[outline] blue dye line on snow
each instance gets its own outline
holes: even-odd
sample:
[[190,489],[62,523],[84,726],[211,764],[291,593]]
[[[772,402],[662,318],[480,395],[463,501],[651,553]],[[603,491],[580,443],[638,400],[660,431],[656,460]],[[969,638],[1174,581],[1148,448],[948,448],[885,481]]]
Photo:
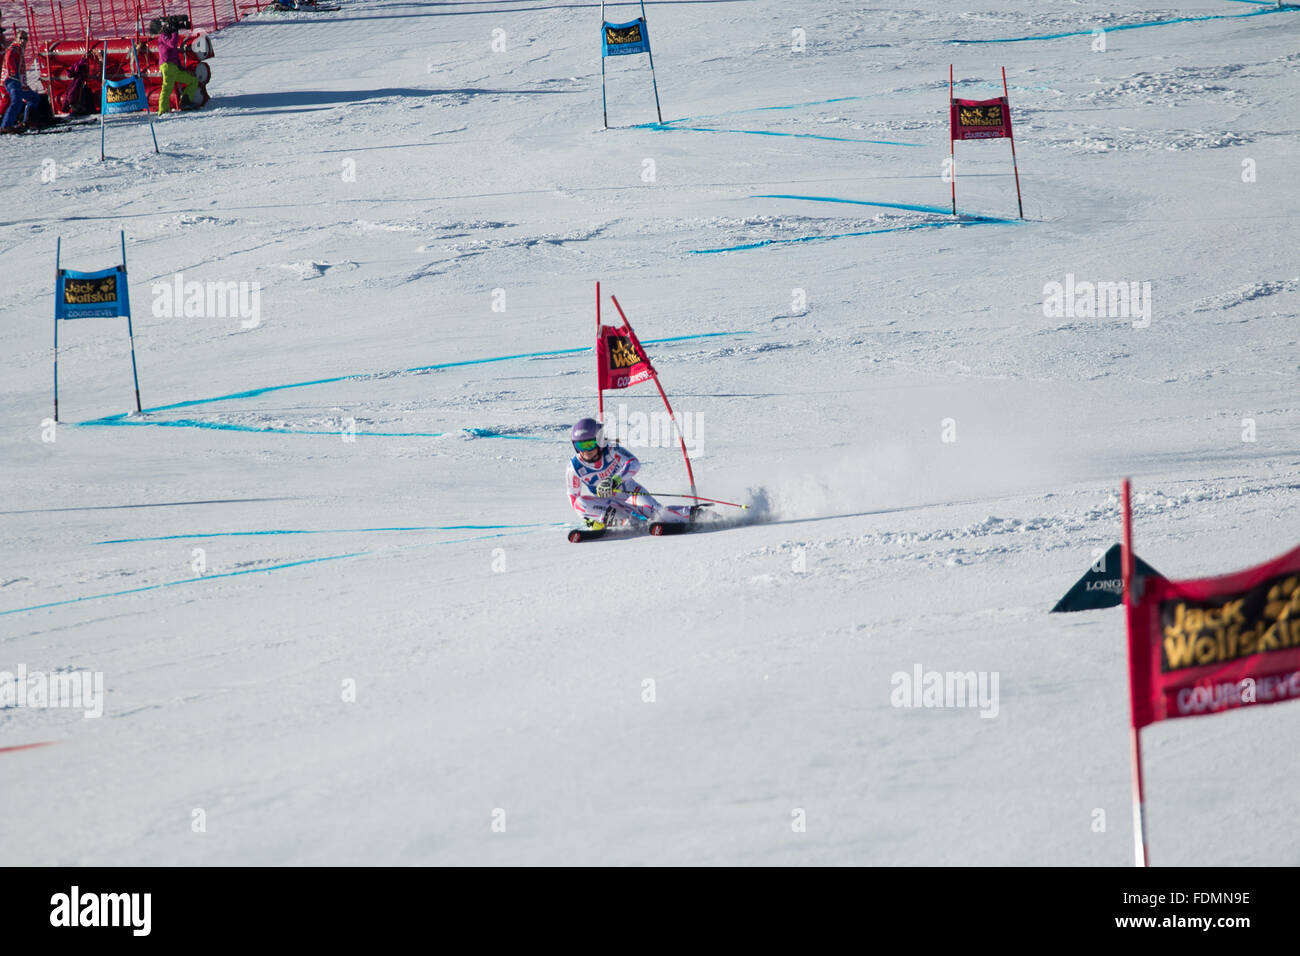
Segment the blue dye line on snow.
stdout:
[[[767,111],[785,111],[846,102],[877,99],[890,93],[882,93],[842,96],[819,100],[789,104],[746,108],[705,115],[685,117],[658,123],[654,122],[632,125],[630,129],[676,128],[679,124],[694,123],[727,117]],[[1026,90],[1051,91],[1050,87],[1042,85],[1030,87],[1012,84],[1011,89]],[[922,146],[927,144],[896,143],[895,145]],[[1268,2],[1268,0],[1249,0],[1249,2]],[[742,130],[733,132],[759,132]],[[869,140],[863,142],[882,142]]]
[[1011,43],[1094,35],[1094,30],[1100,30],[1105,33],[1184,23],[1251,17],[1287,11],[1294,12],[1300,11],[1300,7],[1293,6],[1263,8],[1239,14],[1226,14],[1183,17],[1135,23],[1100,26],[1092,29],[1000,39],[953,39],[945,42],[958,45]]
[[95,600],[122,596],[204,581],[250,574],[267,572],[363,555],[369,552],[357,552],[352,553],[308,559],[260,568],[248,569],[177,580],[125,590],[69,599],[4,611],[0,611],[1,616],[61,606]]
[[641,127],[660,131],[688,131],[710,133],[729,133],[765,136],[802,138],[843,142],[908,147],[925,148],[927,144],[854,138],[816,134],[758,130],[724,129],[704,127],[691,127],[676,125],[671,123],[659,124],[646,124]]
[[675,120],[670,120],[665,123],[649,123],[632,125],[632,129],[653,128],[691,122],[698,122],[728,116],[740,115],[757,112],[789,110],[873,98],[873,96],[861,95],[851,95],[801,103],[782,105],[747,108],[738,110],[727,111],[722,113],[679,118]]
[[[375,555],[380,552],[361,551],[283,563],[262,568],[253,568],[170,581],[119,591],[79,597],[8,610],[0,612],[2,616],[128,595],[206,581],[258,573],[262,573],[351,558]],[[534,533],[526,530],[478,536],[432,543],[438,545],[464,543],[480,540]],[[417,548],[431,545],[416,545]]]
[[[243,391],[210,398],[180,402],[143,409],[144,414],[177,409],[224,400],[232,400],[256,397],[275,391],[366,378],[366,374],[362,373],[260,388]],[[85,425],[111,424],[117,420],[126,418],[128,413],[114,415],[79,423]]]
[[764,240],[727,247],[713,249],[691,250],[692,254],[713,254],[754,249],[773,245],[810,242],[826,241],[896,232],[956,226],[991,225],[1017,225],[1016,220],[1006,220],[979,218],[919,223],[871,230],[825,235],[817,235]]
[[[915,223],[898,226],[837,234],[768,239],[721,248],[691,250],[691,254],[714,254],[755,249],[773,245],[833,240],[921,229],[990,224],[1018,225],[1020,221],[965,213],[959,213],[960,218],[948,218],[942,221]],[[771,198],[874,206],[952,216],[948,208],[907,204],[890,203],[827,197],[780,194],[762,194],[750,198]]]
[[583,347],[558,350],[554,350],[478,359],[464,360],[403,369],[403,373],[415,373],[493,363],[529,358],[550,357],[568,354],[575,354],[590,351],[592,347]]
[[461,432],[480,438],[496,438],[510,440],[551,441],[555,439],[542,436],[530,436],[499,432],[493,429],[481,428],[462,428]]
[[[139,420],[115,416],[108,418],[77,423],[78,427],[160,427],[193,428],[254,433],[304,435],[320,435],[337,436],[341,434],[341,429],[325,430],[297,429],[272,426],[257,426],[186,419],[168,420]],[[510,434],[482,428],[463,428],[461,432],[480,438],[494,438],[511,440],[552,441],[547,437]],[[360,437],[443,437],[456,433],[386,432],[356,430],[354,434]]]
[[[76,423],[80,427],[159,427],[192,428],[274,434],[317,435],[339,436],[341,429],[325,430],[313,430],[202,421],[189,419],[165,420],[134,420],[115,417]],[[354,433],[360,437],[443,437],[449,433],[389,432],[366,432],[359,430]],[[491,437],[525,437],[515,436],[495,435]]]
[[[908,204],[892,203],[829,197],[780,194],[757,194],[749,198],[767,198],[862,205],[938,214],[946,216],[952,216],[951,208]],[[958,213],[966,222],[1002,222],[1011,223],[1017,221],[967,213]]]
[[321,529],[275,529],[244,531],[184,534],[105,540],[93,543],[100,545],[214,538],[271,536],[395,532],[465,530],[502,530],[528,528],[555,527],[564,523],[546,523],[518,524],[425,526],[402,526],[363,528]]
[[[390,373],[356,373],[345,375],[247,390],[214,397],[174,403],[142,410],[146,414],[224,401],[255,397],[272,392],[351,380],[363,380]],[[415,373],[475,365],[587,352],[592,351],[592,346],[577,348],[534,352],[452,362],[404,369],[403,373]],[[717,337],[753,334],[748,330],[704,333],[643,340],[643,344],[657,344]],[[75,424],[86,426],[119,423],[128,417],[127,412]],[[498,433],[490,433],[486,430],[469,430],[480,437],[506,437]],[[248,430],[248,426],[230,426],[213,424],[199,427],[230,428],[234,430]],[[156,424],[137,421],[133,424]],[[338,434],[333,430],[322,434]]]

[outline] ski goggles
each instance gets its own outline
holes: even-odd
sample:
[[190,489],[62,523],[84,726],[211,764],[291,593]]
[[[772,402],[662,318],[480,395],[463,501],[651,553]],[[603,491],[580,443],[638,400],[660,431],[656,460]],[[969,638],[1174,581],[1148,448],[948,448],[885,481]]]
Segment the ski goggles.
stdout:
[[588,439],[586,440],[579,440],[574,442],[575,448],[580,452],[588,452],[599,448],[599,443],[597,439]]

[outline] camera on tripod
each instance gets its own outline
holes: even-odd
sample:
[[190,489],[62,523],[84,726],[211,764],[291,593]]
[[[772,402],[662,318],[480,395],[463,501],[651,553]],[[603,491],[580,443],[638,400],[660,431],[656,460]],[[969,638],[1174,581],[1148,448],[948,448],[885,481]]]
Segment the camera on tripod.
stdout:
[[149,26],[150,35],[158,35],[166,25],[177,31],[188,31],[191,27],[189,15],[180,14],[151,19]]

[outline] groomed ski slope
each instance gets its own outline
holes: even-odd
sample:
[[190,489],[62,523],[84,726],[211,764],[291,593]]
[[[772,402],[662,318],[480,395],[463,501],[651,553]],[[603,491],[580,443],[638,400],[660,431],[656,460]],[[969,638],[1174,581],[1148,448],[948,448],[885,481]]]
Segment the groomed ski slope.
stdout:
[[[1124,632],[1119,610],[1048,616],[1045,611],[1119,534],[1118,479],[1134,477],[1136,551],[1173,578],[1226,573],[1295,546],[1300,476],[1300,273],[1294,250],[1300,12],[1219,0],[1175,4],[1010,2],[960,12],[948,4],[656,2],[648,8],[665,123],[658,125],[644,57],[608,61],[610,131],[602,129],[596,4],[345,0],[339,13],[257,16],[217,36],[210,108],[161,120],[158,157],[140,120],[113,121],[103,164],[95,128],[0,141],[0,489],[0,669],[102,672],[105,715],[19,707],[0,709],[0,846],[7,864],[1130,864],[1132,857]],[[676,538],[566,543],[568,425],[594,410],[594,280],[628,311],[674,402],[699,427],[695,468],[701,495],[753,502],[749,525]],[[1143,733],[1152,863],[1300,865],[1293,746],[1300,704],[1159,724]],[[51,408],[51,293],[55,239],[74,270],[112,264],[125,229],[144,418],[135,417],[123,324],[102,318],[62,326],[58,440],[41,441]],[[1007,67],[1027,221],[1019,222],[1006,142],[957,144],[959,220],[948,216],[946,84],[951,61],[961,97],[995,97]],[[923,670],[997,673],[998,712],[891,707],[892,674]],[[1045,286],[1075,281],[1151,283],[1149,327],[1121,317],[1044,316]],[[182,281],[260,283],[260,319],[154,314],[155,289]],[[675,447],[635,447],[652,491],[687,491]],[[606,394],[611,416],[658,410],[653,388]]]

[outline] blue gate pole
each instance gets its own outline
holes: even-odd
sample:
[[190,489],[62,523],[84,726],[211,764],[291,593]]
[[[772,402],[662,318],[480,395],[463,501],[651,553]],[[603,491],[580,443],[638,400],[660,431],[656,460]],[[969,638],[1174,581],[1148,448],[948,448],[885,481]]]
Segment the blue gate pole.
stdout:
[[145,109],[156,154],[159,152],[155,129],[152,119],[152,111],[149,106],[147,87],[144,82],[144,77],[134,43],[132,44],[132,55],[134,74],[145,93],[144,97]]
[[605,37],[604,33],[605,29],[605,9],[604,0],[602,0],[601,9],[601,19],[602,23],[601,28],[602,33],[601,56],[602,80],[602,107],[604,119],[604,128],[608,129],[607,97],[606,92]]
[[[653,60],[653,54],[650,44],[647,44],[647,52],[652,73],[652,82],[656,104],[658,122],[662,125],[663,121],[662,116]],[[644,0],[641,0],[641,5],[642,21],[646,26],[646,31],[648,36],[648,24],[645,13]]]
[[[137,371],[130,306],[129,281],[125,290],[126,308],[126,316],[128,320],[128,332],[130,343],[133,377],[137,407],[137,413],[142,413]],[[123,280],[127,282],[126,258],[123,229],[120,234],[121,242]]]
[[105,39],[102,44],[101,69],[101,119],[100,123],[101,129],[101,161],[105,160],[105,112],[104,108],[106,101],[106,71],[107,49],[107,42]]
[[53,368],[54,388],[54,422],[58,423],[58,376],[57,372],[58,352],[59,297],[62,293],[62,271],[60,267],[61,243],[61,236],[56,240],[56,277],[55,300],[54,339],[54,364]]

